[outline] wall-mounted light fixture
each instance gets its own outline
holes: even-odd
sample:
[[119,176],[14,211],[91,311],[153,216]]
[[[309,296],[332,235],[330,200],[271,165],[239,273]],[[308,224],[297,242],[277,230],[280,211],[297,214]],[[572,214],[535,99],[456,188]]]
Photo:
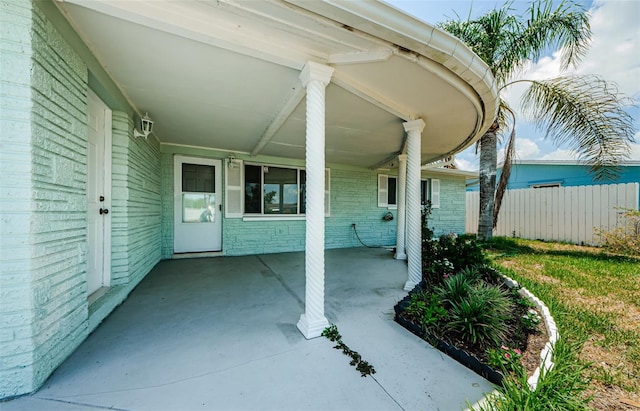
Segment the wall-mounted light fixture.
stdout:
[[233,169],[233,168],[237,167],[235,155],[231,154],[227,157],[227,165],[229,169]]
[[134,137],[144,137],[146,140],[148,136],[152,131],[153,127],[153,122],[149,117],[147,112],[143,118],[141,118],[141,132],[139,132],[134,126]]

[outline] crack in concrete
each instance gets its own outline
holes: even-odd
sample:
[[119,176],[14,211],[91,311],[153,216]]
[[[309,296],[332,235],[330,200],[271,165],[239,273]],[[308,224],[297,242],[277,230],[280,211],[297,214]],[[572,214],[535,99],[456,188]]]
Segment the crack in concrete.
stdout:
[[297,295],[295,291],[288,285],[280,275],[276,272],[263,260],[262,256],[258,255],[256,257],[265,268],[269,271],[272,276],[276,278],[283,287],[297,302],[300,307],[304,310],[305,308],[304,302],[301,297]]

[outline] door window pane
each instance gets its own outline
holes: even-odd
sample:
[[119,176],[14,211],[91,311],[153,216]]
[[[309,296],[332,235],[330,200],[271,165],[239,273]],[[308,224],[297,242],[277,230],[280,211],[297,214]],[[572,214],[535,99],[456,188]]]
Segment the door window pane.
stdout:
[[201,194],[183,193],[182,198],[183,209],[182,212],[182,219],[183,223],[211,223],[215,222],[216,215],[215,202],[215,194]]
[[182,192],[196,192],[211,193],[215,192],[215,167],[208,165],[191,164],[183,163],[182,166]]

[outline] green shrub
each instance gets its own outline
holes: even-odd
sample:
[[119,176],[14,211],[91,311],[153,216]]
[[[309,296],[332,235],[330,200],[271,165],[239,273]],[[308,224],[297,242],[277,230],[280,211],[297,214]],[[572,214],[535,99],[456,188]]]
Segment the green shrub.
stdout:
[[404,311],[407,316],[419,322],[427,310],[427,302],[426,302],[429,297],[429,293],[425,291],[421,291],[413,294],[412,293],[409,305],[406,307]]
[[429,303],[426,308],[421,318],[421,324],[424,330],[428,330],[439,327],[442,321],[446,321],[448,317],[448,311],[444,308],[442,303],[436,294],[431,294],[429,299]]
[[466,298],[460,301],[452,302],[449,311],[449,318],[446,326],[447,330],[456,334],[463,340],[471,344],[485,348],[489,346],[500,346],[508,330],[507,320],[509,319],[512,308],[512,303],[506,292],[496,286],[480,283],[471,287]]
[[478,242],[474,236],[466,235],[447,234],[440,237],[438,241],[438,256],[441,260],[445,258],[453,264],[455,270],[460,270],[469,267],[481,265],[488,262]]
[[468,276],[463,273],[461,273],[445,278],[441,285],[435,287],[434,291],[441,300],[451,305],[458,303],[468,297],[473,285],[476,283],[475,278]]
[[410,303],[405,310],[406,315],[422,325],[423,330],[429,330],[433,331],[439,328],[442,322],[446,320],[448,316],[448,312],[443,306],[438,295],[423,291],[418,293],[414,293],[411,297]]

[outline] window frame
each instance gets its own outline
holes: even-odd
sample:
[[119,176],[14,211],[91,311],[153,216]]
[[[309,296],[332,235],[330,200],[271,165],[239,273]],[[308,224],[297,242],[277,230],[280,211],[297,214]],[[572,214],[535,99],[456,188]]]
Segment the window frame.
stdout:
[[[305,167],[253,162],[244,162],[241,166],[242,170],[241,197],[242,195],[242,209],[240,217],[245,221],[249,221],[302,220],[306,220],[306,213],[301,212],[302,205],[301,192],[301,171],[307,172]],[[284,214],[274,213],[272,214],[264,213],[264,193],[265,167],[293,170],[296,170],[296,175],[298,194],[297,214]],[[251,166],[260,167],[260,189],[261,197],[259,213],[246,213],[246,167]],[[325,212],[325,217],[330,217],[330,169],[325,167],[325,198],[324,202]]]
[[[397,209],[398,187],[397,180],[398,180],[397,176],[390,175],[384,174],[378,174],[378,191],[377,189],[378,197],[378,207],[381,207],[393,210]],[[393,179],[397,181],[395,185],[396,191],[395,196],[396,204],[389,204],[389,179]],[[381,201],[381,196],[384,191],[385,195],[385,201]],[[386,187],[382,188],[382,183],[383,179],[385,182],[385,186]]]
[[[398,187],[398,177],[393,175],[383,174],[378,174],[378,207],[385,207],[391,210],[397,209]],[[423,183],[426,183],[427,193],[427,200],[432,202],[432,208],[440,208],[440,180],[432,178],[421,178],[421,192],[420,196],[421,202],[421,206],[425,206],[423,199]],[[389,204],[390,197],[389,184],[389,179],[394,179],[396,183],[395,186],[396,190],[395,195],[396,204]],[[386,201],[381,201],[382,194],[386,192]],[[382,181],[386,181],[386,187],[382,187]],[[437,197],[437,202],[433,202],[433,197]],[[437,190],[433,189],[437,186]]]

